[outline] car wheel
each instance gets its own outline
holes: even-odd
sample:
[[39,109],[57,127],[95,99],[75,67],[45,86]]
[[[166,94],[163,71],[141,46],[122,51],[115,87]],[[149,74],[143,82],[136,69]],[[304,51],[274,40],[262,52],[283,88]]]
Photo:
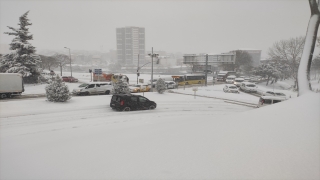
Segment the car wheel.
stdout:
[[105,94],[109,95],[110,93],[110,91],[108,89],[105,93]]
[[3,99],[7,98],[7,95],[5,94],[1,94],[0,98],[1,96],[1,99]]
[[185,85],[189,85],[188,81],[187,83],[186,81]]
[[130,107],[126,107],[122,110],[125,111],[130,111],[131,110]]
[[149,108],[150,110],[154,110],[156,107],[153,105],[152,104]]
[[84,95],[88,96],[89,94],[89,92],[85,92]]
[[201,81],[199,81],[198,84],[201,84]]

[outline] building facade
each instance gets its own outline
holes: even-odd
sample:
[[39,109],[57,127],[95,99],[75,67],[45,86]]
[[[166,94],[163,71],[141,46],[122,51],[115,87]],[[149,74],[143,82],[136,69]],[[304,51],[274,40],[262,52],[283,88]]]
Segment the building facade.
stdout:
[[138,62],[138,57],[140,61],[144,61],[145,55],[145,28],[141,27],[134,27],[130,26],[130,27],[117,28],[116,30],[117,48],[117,61],[122,64],[127,65],[136,65]]
[[230,53],[214,54],[208,54],[208,61],[206,66],[206,54],[185,54],[183,57],[183,64],[187,64],[192,65],[192,71],[195,72],[203,72],[207,69],[208,70],[215,71],[219,70],[219,66],[224,65],[231,65],[235,64],[235,53],[231,52]]

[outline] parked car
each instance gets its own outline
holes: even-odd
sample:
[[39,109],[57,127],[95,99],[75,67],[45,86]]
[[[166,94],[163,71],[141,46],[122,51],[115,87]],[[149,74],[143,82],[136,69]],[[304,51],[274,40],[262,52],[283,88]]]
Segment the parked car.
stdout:
[[285,99],[286,101],[286,98],[281,96],[282,97],[278,96],[261,96],[259,100],[258,107],[260,107],[273,104],[284,101]]
[[111,99],[110,106],[113,109],[120,111],[142,110],[147,110],[147,109],[151,110],[156,108],[157,106],[157,104],[153,101],[151,101],[145,97],[139,95],[127,94],[120,94],[116,95],[113,95]]
[[148,85],[138,84],[134,84],[136,85],[129,86],[130,91],[131,93],[144,92],[148,92],[150,91],[150,87]]
[[176,83],[173,81],[165,81],[166,87],[168,89],[172,89],[176,88]]
[[236,77],[237,76],[231,75],[227,77],[225,82],[228,83],[229,83],[233,84]]
[[[153,87],[155,87],[157,80],[158,79],[153,79]],[[150,81],[149,79],[148,84],[151,88],[151,80]]]
[[245,77],[244,80],[244,82],[249,82],[250,81],[250,77]]
[[239,90],[237,86],[233,85],[225,85],[225,88],[224,86],[223,91],[227,93],[227,92],[230,93],[239,93]]
[[67,82],[78,82],[78,79],[71,76],[62,76],[62,81]]
[[245,81],[244,80],[243,78],[235,78],[234,83],[235,86],[240,87],[241,83]]
[[254,83],[246,82],[242,82],[241,86],[240,87],[241,90],[245,92],[253,93],[257,92],[257,87]]
[[100,94],[110,94],[111,91],[113,87],[111,83],[112,82],[93,82],[89,83],[85,83],[78,86],[80,87],[73,89],[72,93],[76,95],[83,95]]

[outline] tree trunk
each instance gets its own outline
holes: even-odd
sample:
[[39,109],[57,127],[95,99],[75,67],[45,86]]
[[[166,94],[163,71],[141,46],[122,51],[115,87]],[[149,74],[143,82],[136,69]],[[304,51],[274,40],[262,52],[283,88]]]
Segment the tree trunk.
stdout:
[[270,76],[268,76],[266,86],[268,86],[269,82]]
[[301,59],[298,71],[298,95],[302,95],[306,93],[311,92],[310,75],[310,69],[314,51],[317,35],[319,25],[320,21],[320,14],[316,0],[309,0],[309,3],[311,11],[311,16],[308,25],[308,27],[306,35],[306,39]]

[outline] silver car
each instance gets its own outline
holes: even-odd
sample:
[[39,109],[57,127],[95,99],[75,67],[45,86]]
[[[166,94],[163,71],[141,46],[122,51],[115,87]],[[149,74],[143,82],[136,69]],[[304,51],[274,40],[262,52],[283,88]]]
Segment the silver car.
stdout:
[[233,85],[225,85],[225,87],[223,89],[224,92],[229,93],[239,93],[239,90],[237,86]]
[[242,82],[244,82],[244,79],[242,78],[235,78],[234,82],[234,86],[235,85],[238,87],[240,87]]
[[165,82],[167,89],[174,89],[176,87],[176,83],[173,81],[165,81]]

